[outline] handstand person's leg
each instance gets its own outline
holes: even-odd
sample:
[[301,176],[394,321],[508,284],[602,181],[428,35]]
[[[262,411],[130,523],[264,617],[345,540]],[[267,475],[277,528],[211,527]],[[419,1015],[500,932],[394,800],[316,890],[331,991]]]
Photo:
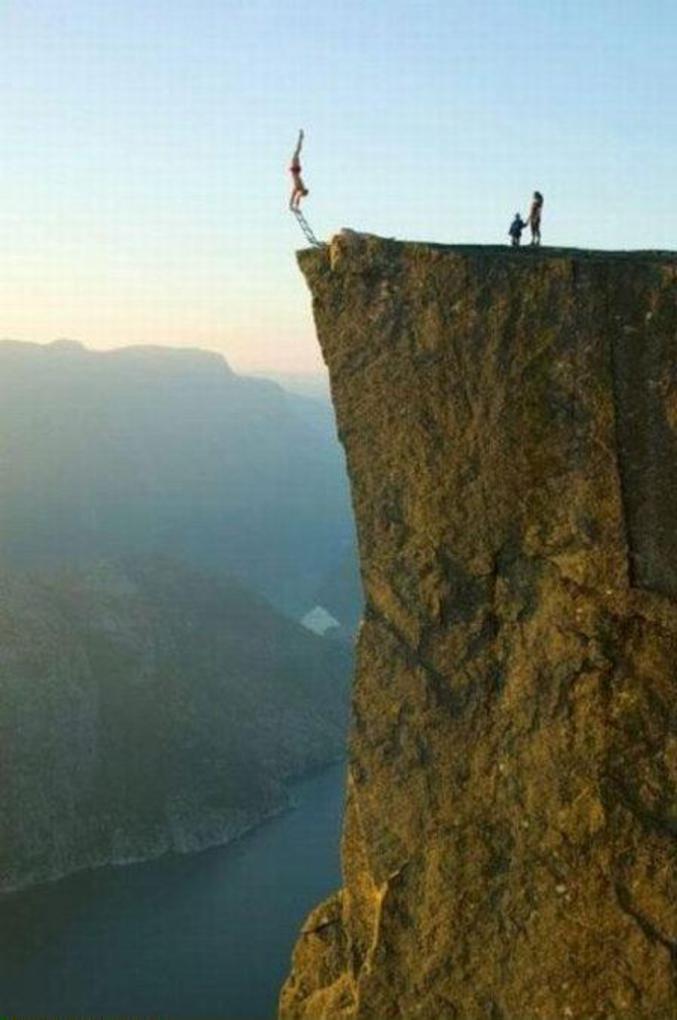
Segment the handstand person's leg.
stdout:
[[300,162],[300,155],[302,147],[303,141],[303,132],[304,131],[300,130],[298,139],[297,144],[292,157],[292,167]]

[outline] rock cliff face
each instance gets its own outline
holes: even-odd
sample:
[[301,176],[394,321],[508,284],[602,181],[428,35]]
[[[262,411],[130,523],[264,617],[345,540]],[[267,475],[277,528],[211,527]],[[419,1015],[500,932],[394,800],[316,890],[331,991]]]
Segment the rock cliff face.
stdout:
[[312,291],[318,334],[330,372],[340,435],[347,451],[366,599],[354,688],[348,797],[343,841],[344,889],[309,916],[280,1003],[283,1020],[423,1018],[430,1020],[666,1019],[677,1015],[677,961],[675,672],[677,661],[677,256],[657,253],[619,254],[430,246],[343,234],[325,250],[301,253],[299,262]]

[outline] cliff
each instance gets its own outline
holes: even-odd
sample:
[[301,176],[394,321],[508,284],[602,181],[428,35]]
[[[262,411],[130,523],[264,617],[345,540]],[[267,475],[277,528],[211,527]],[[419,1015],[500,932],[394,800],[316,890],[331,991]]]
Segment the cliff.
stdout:
[[0,572],[0,893],[57,877],[81,868],[151,858],[170,851],[187,852],[227,841],[288,805],[285,781],[339,757],[344,751],[349,655],[340,644],[317,638],[232,581],[217,580],[165,559],[154,559],[127,565],[104,563],[38,580]]
[[367,606],[358,642],[343,853],[344,889],[310,915],[301,934],[279,1008],[282,1020],[411,1020],[666,1019],[677,1015],[677,963],[675,667],[677,649],[677,257],[670,254],[511,250],[400,243],[345,233],[325,249],[298,256],[312,294],[318,335],[330,372],[339,432],[347,453]]

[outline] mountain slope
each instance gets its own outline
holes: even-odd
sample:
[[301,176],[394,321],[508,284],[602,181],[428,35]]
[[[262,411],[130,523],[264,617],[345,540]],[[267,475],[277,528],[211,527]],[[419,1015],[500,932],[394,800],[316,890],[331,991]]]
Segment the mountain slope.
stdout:
[[192,850],[231,838],[286,804],[285,780],[339,757],[344,745],[348,653],[340,646],[313,636],[231,581],[209,578],[165,559],[139,565],[102,563],[85,571],[64,570],[59,576],[31,581],[4,573],[0,582],[0,887],[3,891],[61,875],[81,867],[145,858],[171,850]]
[[67,340],[46,346],[0,341],[0,554],[7,563],[21,566],[90,561],[94,558],[166,553],[196,566],[235,575],[293,615],[305,610],[323,576],[334,566],[353,534],[344,469],[328,410],[287,393],[274,383],[236,376],[220,356],[202,351],[143,347],[95,353]]

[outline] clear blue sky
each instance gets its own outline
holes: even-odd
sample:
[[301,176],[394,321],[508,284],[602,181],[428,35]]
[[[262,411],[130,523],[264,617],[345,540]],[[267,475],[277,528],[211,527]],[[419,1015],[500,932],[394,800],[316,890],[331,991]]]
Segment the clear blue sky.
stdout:
[[675,100],[677,93],[677,5],[671,0],[319,0],[297,3],[285,0],[6,0],[0,4],[0,72],[2,100],[0,335],[39,340],[69,335],[99,348],[140,342],[197,345],[223,351],[237,367],[309,371],[319,365],[307,295],[291,254],[303,241],[286,208],[289,154],[300,126],[307,130],[304,173],[311,191],[305,210],[318,233],[327,236],[344,226],[400,237],[455,242],[503,242],[510,219],[537,187],[545,194],[544,244],[614,247],[677,247]]

